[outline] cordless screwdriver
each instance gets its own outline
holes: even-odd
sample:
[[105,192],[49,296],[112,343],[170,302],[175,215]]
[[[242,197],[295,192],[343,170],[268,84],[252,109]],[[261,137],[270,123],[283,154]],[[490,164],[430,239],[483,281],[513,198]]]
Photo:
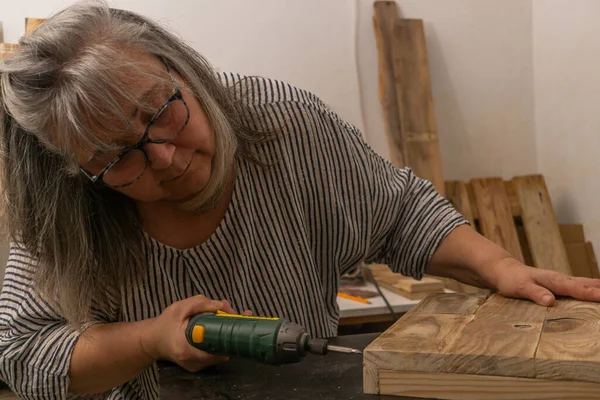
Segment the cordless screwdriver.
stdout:
[[215,313],[201,313],[191,318],[186,331],[187,342],[196,348],[212,354],[228,356],[237,356],[251,359],[264,364],[277,365],[299,362],[308,353],[324,355],[329,351],[361,354],[361,351],[345,347],[330,345],[326,339],[312,338],[302,326],[282,318],[246,316],[226,313],[219,311]]

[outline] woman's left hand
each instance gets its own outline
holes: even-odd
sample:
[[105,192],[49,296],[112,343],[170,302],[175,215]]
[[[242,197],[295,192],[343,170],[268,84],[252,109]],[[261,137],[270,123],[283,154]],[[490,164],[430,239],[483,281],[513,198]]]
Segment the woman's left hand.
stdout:
[[531,300],[542,306],[550,306],[554,304],[555,296],[565,296],[586,301],[600,302],[600,279],[596,279],[568,276],[564,274],[548,270],[527,266],[513,258],[505,258],[497,262],[488,272],[491,276],[487,278],[502,296],[508,297],[523,298]]

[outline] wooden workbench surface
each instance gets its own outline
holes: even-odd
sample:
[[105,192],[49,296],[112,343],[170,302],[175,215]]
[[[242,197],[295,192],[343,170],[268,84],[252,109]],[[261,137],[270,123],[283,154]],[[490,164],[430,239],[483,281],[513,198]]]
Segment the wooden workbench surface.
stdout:
[[[223,400],[227,399],[262,400],[313,400],[317,399],[338,400],[392,400],[411,399],[407,397],[400,397],[369,395],[363,394],[362,381],[362,355],[330,353],[324,356],[308,355],[301,362],[277,367],[253,362],[248,360],[232,358],[229,362],[197,373],[190,373],[173,364],[162,363],[159,368],[159,373],[161,386],[160,399],[206,399]],[[363,349],[376,338],[377,334],[340,336],[331,340],[331,344]]]

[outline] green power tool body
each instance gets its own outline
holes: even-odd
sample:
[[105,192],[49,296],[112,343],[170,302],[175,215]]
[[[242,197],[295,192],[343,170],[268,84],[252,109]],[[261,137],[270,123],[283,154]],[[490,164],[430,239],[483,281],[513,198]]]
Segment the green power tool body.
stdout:
[[282,318],[244,316],[240,315],[218,312],[199,314],[191,318],[186,331],[186,336],[189,343],[196,348],[212,354],[249,358],[261,363],[275,365],[298,362],[308,353],[323,355],[329,350],[350,353],[362,353],[358,350],[329,345],[326,339],[311,338],[305,329],[301,326]]

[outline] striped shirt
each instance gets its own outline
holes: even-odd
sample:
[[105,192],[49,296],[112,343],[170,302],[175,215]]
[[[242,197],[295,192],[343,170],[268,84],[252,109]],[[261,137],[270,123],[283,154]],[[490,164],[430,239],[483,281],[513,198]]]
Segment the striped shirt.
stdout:
[[[261,111],[255,122],[261,126],[271,126],[276,121],[281,135],[276,139],[256,146],[257,154],[274,162],[266,169],[244,159],[237,159],[237,175],[232,199],[224,218],[214,234],[201,245],[183,251],[170,247],[145,234],[147,274],[141,284],[125,282],[118,295],[107,293],[115,310],[108,315],[95,313],[94,318],[98,322],[134,321],[157,316],[171,303],[199,294],[215,299],[228,299],[235,310],[252,310],[255,315],[276,315],[301,324],[315,337],[336,336],[339,316],[336,298],[340,276],[363,262],[385,263],[397,272],[420,279],[432,254],[450,231],[466,221],[445,199],[436,193],[430,183],[415,176],[411,170],[396,168],[369,148],[358,131],[340,118],[312,94],[278,81],[253,77],[249,83],[249,104]],[[69,359],[80,332],[67,325],[61,315],[31,285],[37,264],[17,242],[11,248],[0,300],[0,377],[22,398],[67,398]],[[159,394],[157,366],[153,365],[132,380],[103,395],[110,399],[157,399]],[[221,79],[226,85],[239,81],[239,75],[221,74]]]

